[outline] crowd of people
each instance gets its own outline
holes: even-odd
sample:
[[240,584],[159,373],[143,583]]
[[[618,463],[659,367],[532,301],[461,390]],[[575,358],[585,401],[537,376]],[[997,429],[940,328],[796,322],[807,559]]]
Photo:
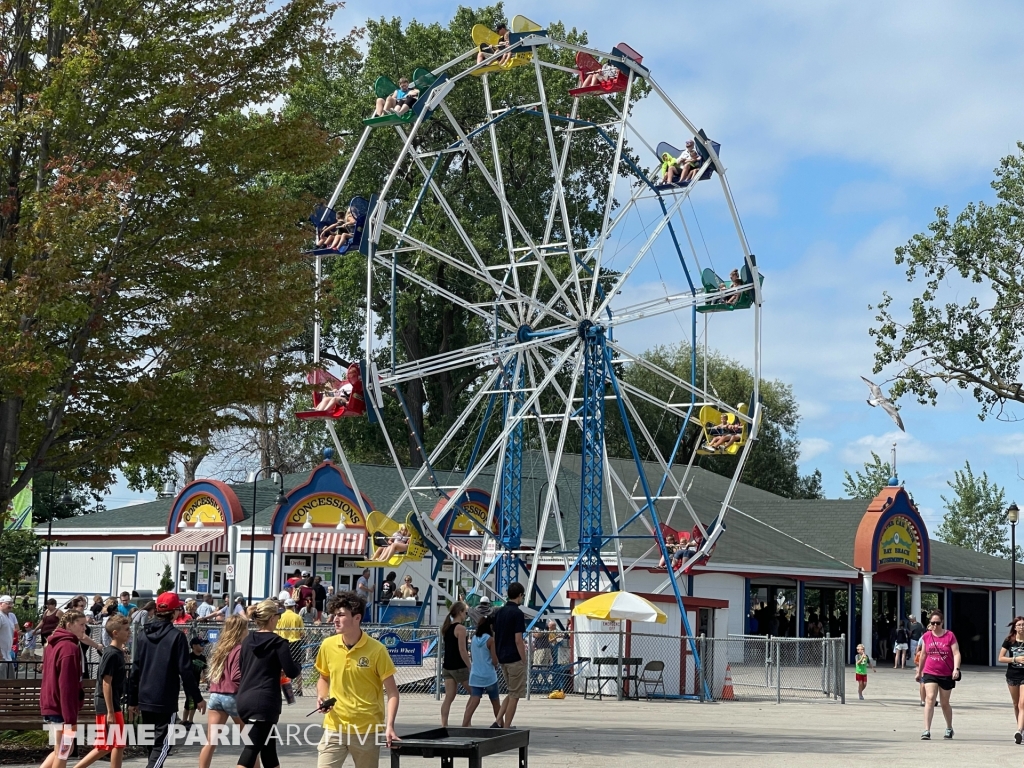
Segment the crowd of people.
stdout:
[[[164,592],[155,599],[151,618],[140,630],[129,671],[127,646],[131,628],[131,617],[115,610],[103,625],[110,638],[99,662],[94,700],[98,737],[91,752],[74,766],[84,768],[109,753],[112,767],[120,768],[126,745],[124,720],[150,726],[153,736],[148,752],[147,768],[161,768],[171,749],[169,734],[179,722],[190,729],[201,726],[190,718],[206,713],[207,736],[199,756],[200,768],[209,768],[224,724],[248,725],[250,741],[242,750],[236,765],[254,768],[258,760],[264,768],[279,766],[275,728],[282,712],[282,697],[289,700],[291,679],[300,679],[302,670],[285,634],[284,617],[294,613],[295,597],[262,600],[242,613],[226,615],[216,641],[208,654],[204,638],[189,636],[174,623],[186,606],[175,592]],[[374,735],[379,728],[385,744],[392,744],[399,700],[394,667],[386,648],[361,630],[365,600],[353,590],[329,597],[322,613],[333,622],[335,633],[321,642],[313,665],[317,673],[317,707],[325,716],[318,763],[323,768],[339,768],[350,753],[357,767],[377,766],[381,744]],[[84,696],[82,644],[88,641],[89,612],[74,599],[47,637],[43,665],[40,707],[44,719],[59,735],[41,768],[64,768],[70,756]],[[179,719],[179,697],[185,691],[185,716]],[[200,690],[200,680],[209,683],[208,699]],[[295,583],[290,594],[297,594],[300,587]]]

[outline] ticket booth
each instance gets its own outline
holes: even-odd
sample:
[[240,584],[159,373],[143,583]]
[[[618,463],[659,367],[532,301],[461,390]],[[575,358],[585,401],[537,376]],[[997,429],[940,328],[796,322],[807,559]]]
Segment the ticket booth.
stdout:
[[183,593],[196,592],[197,586],[198,564],[198,553],[179,554],[179,573],[177,589],[178,593]]
[[230,561],[230,554],[214,554],[213,558],[211,582],[211,587],[210,591],[213,596],[218,598],[224,595],[227,588],[226,568]]

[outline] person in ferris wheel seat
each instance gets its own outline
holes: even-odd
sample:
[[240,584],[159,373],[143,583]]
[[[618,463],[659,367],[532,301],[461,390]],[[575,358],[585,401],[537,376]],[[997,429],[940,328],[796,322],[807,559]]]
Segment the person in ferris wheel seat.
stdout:
[[[742,287],[744,283],[741,277],[738,269],[733,269],[730,274],[731,286],[728,287],[735,288]],[[742,294],[740,293],[735,293],[722,300],[724,304],[736,304],[739,300]],[[723,285],[721,287],[723,290],[727,287]]]
[[317,248],[326,248],[337,250],[351,239],[357,223],[357,215],[350,207],[346,213],[343,221],[338,221],[325,228],[321,233],[317,243]]
[[374,116],[379,117],[388,114],[402,115],[414,106],[420,94],[419,88],[411,87],[408,77],[401,77],[399,81],[398,88],[386,98],[377,98]]
[[[505,23],[499,23],[494,30],[495,34],[499,36],[500,40],[495,46],[481,44],[478,52],[477,61],[478,64],[491,55],[509,47],[509,29]],[[496,63],[500,66],[507,65],[512,55],[507,51],[504,56]]]
[[393,555],[405,553],[408,549],[409,543],[411,539],[408,527],[405,523],[401,523],[395,533],[388,538],[388,544],[377,548],[371,560],[377,562],[389,560]]
[[580,87],[590,87],[598,85],[602,83],[616,79],[620,73],[619,69],[609,63],[605,63],[600,69],[589,74],[583,81]]
[[347,406],[354,395],[355,385],[361,381],[359,365],[353,362],[347,369],[346,380],[336,389],[329,389],[313,410],[332,412],[340,406]]
[[712,427],[709,431],[712,435],[712,440],[707,444],[707,449],[714,452],[721,448],[724,448],[731,444],[740,440],[742,436],[743,428],[742,423],[729,423],[727,414],[722,414],[721,424],[716,427]]

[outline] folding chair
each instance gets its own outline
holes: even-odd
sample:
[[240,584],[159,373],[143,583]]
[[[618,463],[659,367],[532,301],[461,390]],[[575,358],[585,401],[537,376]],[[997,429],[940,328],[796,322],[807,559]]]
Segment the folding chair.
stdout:
[[648,661],[636,682],[644,687],[644,694],[647,700],[650,701],[652,688],[655,693],[660,685],[663,696],[667,695],[664,684],[663,673],[665,665],[663,661]]

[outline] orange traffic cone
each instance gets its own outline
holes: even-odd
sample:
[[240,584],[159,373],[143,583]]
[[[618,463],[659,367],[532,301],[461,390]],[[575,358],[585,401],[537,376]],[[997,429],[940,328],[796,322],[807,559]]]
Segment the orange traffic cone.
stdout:
[[722,700],[736,700],[731,673],[731,666],[727,663],[726,672],[721,697]]

